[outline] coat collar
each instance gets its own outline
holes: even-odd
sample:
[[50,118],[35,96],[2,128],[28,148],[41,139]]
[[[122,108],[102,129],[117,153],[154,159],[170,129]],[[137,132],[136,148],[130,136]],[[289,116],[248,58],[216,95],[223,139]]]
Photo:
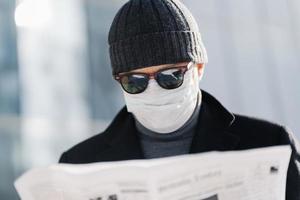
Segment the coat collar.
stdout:
[[217,150],[218,151],[233,150],[237,145],[239,141],[239,137],[229,131],[229,127],[233,124],[235,119],[234,115],[230,112],[216,99],[208,93],[202,90],[202,103],[195,135],[192,142],[190,153],[197,153],[202,152],[213,151]]
[[[197,153],[218,150],[218,151],[233,150],[239,142],[239,137],[229,132],[228,129],[235,120],[234,115],[227,110],[221,103],[208,93],[202,90],[202,99],[201,108],[195,133],[190,150],[190,153]],[[124,106],[104,133],[106,136],[105,138],[110,147],[105,153],[110,155],[112,160],[119,160],[142,159],[144,158],[140,142],[138,136],[133,115],[127,111],[126,105]]]

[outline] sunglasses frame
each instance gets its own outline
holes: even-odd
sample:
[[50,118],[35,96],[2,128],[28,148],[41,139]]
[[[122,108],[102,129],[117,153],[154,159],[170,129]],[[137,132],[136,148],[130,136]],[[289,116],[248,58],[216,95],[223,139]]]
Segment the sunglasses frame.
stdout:
[[[149,82],[150,79],[155,79],[155,80],[158,84],[161,87],[165,89],[176,89],[174,88],[166,88],[160,85],[160,84],[157,80],[157,74],[158,74],[164,71],[172,69],[181,69],[183,74],[183,78],[181,83],[177,88],[181,86],[184,80],[184,76],[187,71],[192,68],[192,66],[196,63],[192,62],[189,62],[188,64],[177,66],[172,66],[165,68],[163,68],[155,72],[151,73],[133,72],[127,72],[123,74],[118,74],[113,76],[115,80],[119,82],[122,87],[124,91],[130,94],[138,94],[143,92],[147,89]],[[131,93],[126,90],[123,85],[121,79],[126,76],[130,76],[131,75],[143,75],[146,79],[147,77],[147,84],[145,88],[141,91],[137,93]]]

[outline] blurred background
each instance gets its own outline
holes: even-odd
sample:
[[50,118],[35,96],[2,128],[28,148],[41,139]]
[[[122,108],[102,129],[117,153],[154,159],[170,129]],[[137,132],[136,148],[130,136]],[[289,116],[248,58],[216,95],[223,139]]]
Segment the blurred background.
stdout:
[[[0,0],[0,200],[13,200],[18,198],[13,186],[13,181],[25,171],[33,167],[45,166],[57,162],[61,153],[78,142],[104,130],[124,103],[120,86],[112,80],[107,41],[109,28],[114,16],[125,0]],[[200,88],[207,90],[221,101],[231,111],[266,119],[287,125],[300,138],[300,79],[300,0],[294,0],[182,0],[197,18],[208,53],[209,61],[206,67],[205,75]]]

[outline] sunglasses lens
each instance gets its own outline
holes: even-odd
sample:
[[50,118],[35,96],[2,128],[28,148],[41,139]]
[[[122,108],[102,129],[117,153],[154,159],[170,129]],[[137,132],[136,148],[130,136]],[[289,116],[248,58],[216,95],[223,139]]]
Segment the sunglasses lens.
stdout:
[[157,74],[157,81],[160,86],[166,89],[174,89],[180,87],[183,82],[184,73],[182,69],[178,68],[172,68],[174,69],[169,69],[162,71]]
[[136,94],[142,92],[146,89],[148,83],[148,79],[147,76],[143,75],[135,74],[131,74],[133,75],[127,75],[122,77],[121,80],[121,84],[124,90],[129,93],[134,94]]

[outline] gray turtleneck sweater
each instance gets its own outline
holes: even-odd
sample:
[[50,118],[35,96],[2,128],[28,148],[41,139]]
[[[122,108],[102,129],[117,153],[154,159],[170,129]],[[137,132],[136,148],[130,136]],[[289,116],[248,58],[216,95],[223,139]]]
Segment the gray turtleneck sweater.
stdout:
[[[191,144],[194,134],[197,123],[201,105],[201,101],[198,100],[197,105],[192,115],[184,125],[176,131],[169,133],[160,134],[152,131],[143,126],[138,120],[135,120],[137,129],[138,130],[142,148],[145,158],[155,158],[171,156],[186,154],[188,154],[190,149]],[[198,97],[199,99],[199,94]]]

